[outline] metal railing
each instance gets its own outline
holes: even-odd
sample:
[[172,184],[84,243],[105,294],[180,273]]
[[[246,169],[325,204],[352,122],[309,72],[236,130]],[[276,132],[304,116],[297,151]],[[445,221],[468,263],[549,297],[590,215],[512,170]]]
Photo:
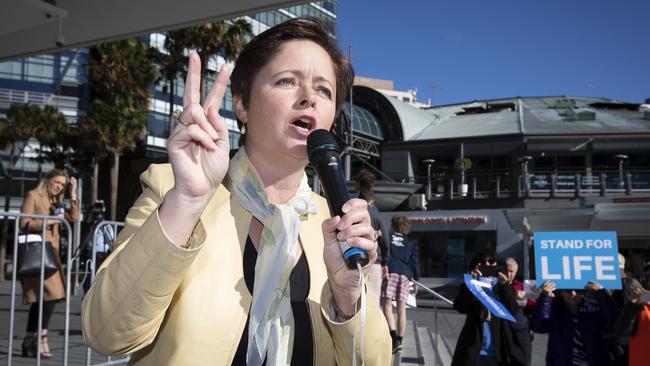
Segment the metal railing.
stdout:
[[[92,254],[90,259],[86,262],[86,273],[83,277],[85,281],[86,276],[90,275],[90,281],[91,285],[94,280],[97,268],[96,269],[97,257],[97,239],[98,235],[104,226],[109,226],[112,228],[113,238],[113,242],[111,246],[111,250],[113,249],[114,241],[116,237],[118,227],[122,227],[126,224],[123,222],[105,220],[96,224],[92,231]],[[92,351],[90,347],[86,347],[86,366],[112,365],[125,363],[130,360],[130,356],[119,358],[114,360],[111,356],[106,356],[106,361],[98,364],[91,364]],[[90,271],[87,270],[90,266]]]
[[[72,296],[77,295],[71,293],[71,289],[80,287],[89,275],[91,283],[96,272],[97,254],[97,235],[104,226],[112,226],[113,240],[110,246],[112,248],[118,229],[124,226],[124,222],[110,221],[102,221],[96,224],[88,235],[92,235],[92,255],[85,263],[83,273],[79,269],[81,258],[81,252],[87,248],[80,248],[81,243],[73,228],[66,220],[58,216],[28,214],[0,211],[0,217],[7,218],[14,221],[12,276],[10,306],[10,319],[7,352],[7,365],[12,365],[13,359],[13,346],[15,322],[17,285],[19,280],[18,275],[18,250],[20,230],[20,220],[26,218],[43,220],[43,227],[41,231],[41,237],[44,243],[48,222],[55,221],[62,224],[66,231],[68,245],[64,267],[65,275],[65,310],[63,362],[64,366],[69,365],[70,341],[70,325],[71,303]],[[40,269],[38,327],[37,344],[40,345],[42,341],[43,319],[43,302],[45,274],[44,262],[46,252],[42,249],[41,256],[41,265]],[[129,356],[115,359],[108,355],[101,363],[91,364],[92,352],[90,348],[86,347],[86,366],[92,366],[124,364],[130,360]],[[41,366],[41,350],[37,346],[36,357],[36,365]]]
[[[434,317],[434,337],[433,335],[434,352],[435,356],[434,361],[434,365],[437,365],[438,359],[440,359],[439,348],[439,338],[438,313],[438,305],[434,303],[433,305]],[[414,280],[411,281],[418,286],[418,288],[422,289],[435,297],[444,303],[453,306],[453,302],[442,295],[419,282]]]
[[[10,323],[7,358],[9,366],[12,364],[13,349],[13,335],[15,319],[15,303],[17,276],[18,260],[18,249],[19,223],[21,218],[39,219],[43,220],[43,224],[41,232],[42,243],[45,243],[46,233],[48,221],[56,221],[64,225],[67,230],[67,237],[69,245],[72,243],[72,229],[69,223],[64,219],[58,216],[28,214],[16,213],[1,211],[0,216],[14,219],[14,235],[12,273],[12,280],[10,314]],[[37,366],[41,365],[41,358],[40,345],[42,341],[43,300],[45,273],[44,263],[45,259],[45,252],[44,247],[41,251],[40,278],[38,305],[39,303],[38,320],[38,330],[37,341],[36,362]],[[64,344],[64,359],[63,364],[67,365],[68,361],[70,314],[70,286],[66,286],[65,291],[65,307]],[[71,250],[68,248],[66,258],[66,284],[70,285],[70,274]]]
[[454,174],[440,174],[429,177],[423,176],[416,176],[414,182],[423,184],[427,200],[482,199],[523,198],[568,198],[598,196],[618,196],[650,193],[650,170],[636,169],[623,172],[614,170],[597,170],[589,171],[573,169],[557,171],[536,170],[523,174],[513,171],[500,170],[491,172],[466,174],[462,184],[459,176]]

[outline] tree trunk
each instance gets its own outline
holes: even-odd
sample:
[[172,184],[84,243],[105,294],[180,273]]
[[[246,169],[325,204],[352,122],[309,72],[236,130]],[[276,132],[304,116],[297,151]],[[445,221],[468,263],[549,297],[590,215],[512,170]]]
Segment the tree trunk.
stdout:
[[173,79],[169,80],[170,84],[169,91],[169,100],[170,108],[169,106],[168,125],[168,131],[167,136],[170,136],[172,130],[174,126],[174,121],[173,114],[174,116],[175,95],[174,86],[175,84]]
[[98,197],[98,180],[99,168],[99,164],[96,158],[94,156],[92,159],[92,169],[93,173],[92,174],[91,195],[91,204],[93,204],[97,201]]
[[[5,282],[5,260],[8,240],[9,228],[9,217],[5,216],[3,221],[2,228],[0,235],[0,282]],[[11,190],[13,179],[13,172],[15,148],[15,144],[13,144],[10,150],[10,154],[8,162],[7,173],[7,190],[5,196],[4,212],[9,212],[10,208]],[[13,253],[14,257],[17,253]],[[12,268],[12,272],[16,270]]]
[[207,87],[208,85],[207,81],[208,71],[208,57],[203,57],[200,52],[199,55],[201,59],[201,69],[200,92],[200,103],[202,103],[207,95],[208,93]]
[[112,158],[110,173],[111,184],[110,203],[110,210],[111,208],[110,216],[111,220],[116,221],[117,205],[118,180],[120,153],[118,152],[114,152]]

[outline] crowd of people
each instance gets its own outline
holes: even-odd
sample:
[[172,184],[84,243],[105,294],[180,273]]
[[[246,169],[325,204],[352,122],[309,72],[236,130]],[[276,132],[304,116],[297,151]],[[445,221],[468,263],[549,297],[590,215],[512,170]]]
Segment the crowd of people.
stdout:
[[[315,18],[299,17],[272,27],[249,42],[238,58],[231,76],[227,66],[223,66],[206,98],[200,101],[201,65],[197,54],[190,54],[182,113],[167,142],[170,165],[152,165],[141,177],[143,191],[126,217],[126,225],[113,245],[114,232],[97,232],[102,237],[88,240],[84,251],[99,253],[100,268],[93,286],[86,282],[82,313],[83,336],[91,347],[106,355],[131,353],[131,365],[184,364],[281,365],[340,364],[388,365],[392,354],[400,351],[406,327],[406,303],[419,289],[411,282],[419,280],[418,244],[409,238],[409,218],[395,214],[386,228],[374,203],[374,174],[363,170],[357,179],[359,196],[344,203],[342,216],[329,217],[327,202],[308,188],[305,167],[308,162],[306,143],[308,134],[317,129],[332,130],[353,79],[353,68],[329,36],[327,25]],[[623,290],[612,292],[591,281],[582,289],[557,290],[552,282],[541,283],[539,298],[529,298],[518,275],[518,264],[512,257],[501,262],[493,251],[481,251],[472,259],[467,272],[474,278],[488,277],[490,291],[514,318],[514,322],[492,314],[463,283],[452,307],[466,316],[453,357],[452,366],[531,365],[531,340],[535,333],[549,333],[546,357],[547,365],[647,365],[650,357],[650,296],[644,284],[623,273]],[[57,272],[45,279],[41,339],[38,345],[38,278],[22,278],[24,304],[31,304],[22,350],[24,356],[52,357],[47,341],[49,321],[56,303],[65,297],[63,271],[59,260]],[[80,218],[75,179],[62,170],[53,170],[25,199],[21,212],[47,215],[57,213],[68,186],[71,205],[60,216],[72,223]],[[230,78],[236,119],[241,132],[239,151],[231,159],[227,124],[218,112]],[[370,263],[361,273],[343,262],[339,241],[368,252]],[[52,220],[44,230],[59,259],[60,224]],[[26,232],[42,232],[43,220],[23,218],[19,227]],[[103,220],[103,205],[92,212],[94,224]],[[358,286],[362,276],[367,278],[367,304],[363,304],[366,289]]]
[[[487,250],[474,255],[468,271],[473,278],[484,277],[480,269],[499,266],[496,277],[488,276],[494,296],[513,316],[515,321],[505,320],[493,314],[462,284],[453,306],[458,312],[467,315],[453,356],[452,366],[486,366],[531,365],[531,340],[535,333],[548,334],[548,342],[546,348],[546,364],[550,366],[638,366],[647,365],[650,357],[650,295],[645,284],[633,279],[624,269],[624,258],[619,255],[622,275],[622,290],[607,290],[597,282],[589,281],[583,289],[556,289],[556,285],[549,281],[541,284],[539,297],[529,299],[517,275],[518,267],[516,260],[509,258],[501,264],[493,251]],[[644,271],[650,271],[650,262],[644,266]]]

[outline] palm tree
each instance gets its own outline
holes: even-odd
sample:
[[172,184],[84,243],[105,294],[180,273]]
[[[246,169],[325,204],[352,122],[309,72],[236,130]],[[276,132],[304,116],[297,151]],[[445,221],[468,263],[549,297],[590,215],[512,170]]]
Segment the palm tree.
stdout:
[[72,165],[69,163],[72,158],[72,148],[74,145],[74,132],[66,120],[64,115],[56,108],[52,106],[46,106],[41,110],[40,119],[41,128],[39,128],[35,136],[39,143],[38,155],[39,163],[39,177],[40,173],[41,162],[45,160],[53,162],[56,167],[61,168]]
[[[22,154],[29,140],[38,134],[39,129],[42,128],[41,120],[42,112],[38,106],[34,105],[20,105],[12,104],[8,110],[6,119],[0,119],[0,147],[9,149],[9,155],[7,169],[2,171],[6,182],[5,201],[4,210],[9,212],[12,189],[14,166]],[[0,268],[4,270],[4,261],[8,236],[9,218],[5,216],[0,237]],[[4,281],[4,272],[1,270],[0,282]]]
[[196,49],[202,64],[202,70],[201,85],[202,97],[206,97],[208,84],[206,82],[208,74],[207,62],[212,56],[220,55],[227,61],[234,61],[245,45],[252,36],[252,31],[251,24],[242,18],[230,21],[220,21],[207,23],[199,26],[195,26],[187,28],[181,31],[186,32],[185,39],[190,40],[190,47]]
[[167,90],[169,107],[168,116],[168,134],[173,127],[173,118],[176,95],[175,90],[175,85],[177,77],[185,70],[188,59],[184,51],[191,42],[186,37],[187,33],[182,30],[176,30],[167,32],[164,44],[164,48],[166,52],[162,52],[154,48],[151,48],[152,53],[151,57],[152,61],[158,65],[160,74],[159,78],[156,82],[161,82],[163,79],[169,82]]
[[123,152],[133,150],[136,146],[137,142],[143,138],[146,130],[150,92],[150,86],[156,78],[156,70],[149,61],[147,47],[142,43],[135,40],[123,40],[99,45],[95,48],[90,64],[91,85],[97,97],[92,103],[89,109],[89,116],[85,123],[89,123],[88,129],[101,132],[102,139],[97,141],[103,145],[100,151],[108,152],[111,159],[111,195],[110,199],[111,215],[111,221],[116,219],[118,177],[120,157]]
[[78,149],[79,154],[86,158],[86,163],[91,171],[90,202],[95,203],[98,198],[98,189],[99,163],[108,157],[109,152],[105,148],[109,145],[110,125],[101,125],[101,119],[86,118],[79,125],[77,131],[77,137],[80,142]]
[[[168,102],[170,106],[168,114],[168,131],[172,131],[175,100],[175,83],[179,74],[186,74],[187,56],[185,50],[189,48],[196,49],[202,63],[202,82],[206,78],[208,71],[205,66],[210,57],[220,53],[228,61],[234,61],[248,40],[252,36],[251,25],[242,18],[227,22],[214,22],[167,32],[164,44],[164,52],[152,49],[151,59],[159,66],[160,74],[160,79],[165,79],[169,83],[168,96]],[[201,89],[204,97],[207,89],[207,84],[202,84]]]

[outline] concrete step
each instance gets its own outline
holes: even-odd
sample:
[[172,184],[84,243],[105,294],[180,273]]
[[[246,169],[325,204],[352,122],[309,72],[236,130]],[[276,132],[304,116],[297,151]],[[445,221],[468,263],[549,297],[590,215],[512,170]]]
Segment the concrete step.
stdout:
[[423,365],[424,361],[422,358],[420,342],[415,321],[412,320],[407,322],[406,330],[403,338],[402,349],[401,351],[394,354],[392,364],[393,366],[408,365]]
[[408,321],[406,330],[402,346],[402,350],[394,355],[392,363],[393,366],[410,365],[424,365],[447,366],[451,364],[452,352],[446,340],[441,336],[436,339],[434,330],[426,326],[417,326],[416,321]]
[[[431,363],[432,365],[443,366],[447,366],[451,365],[452,358],[453,352],[451,348],[444,337],[440,336],[436,337],[435,331],[428,327],[422,327],[426,334],[421,337],[422,338],[426,337],[429,343],[426,345],[431,349],[431,353],[434,354],[433,358],[428,358],[435,361],[435,363]],[[434,351],[437,349],[437,352]]]

